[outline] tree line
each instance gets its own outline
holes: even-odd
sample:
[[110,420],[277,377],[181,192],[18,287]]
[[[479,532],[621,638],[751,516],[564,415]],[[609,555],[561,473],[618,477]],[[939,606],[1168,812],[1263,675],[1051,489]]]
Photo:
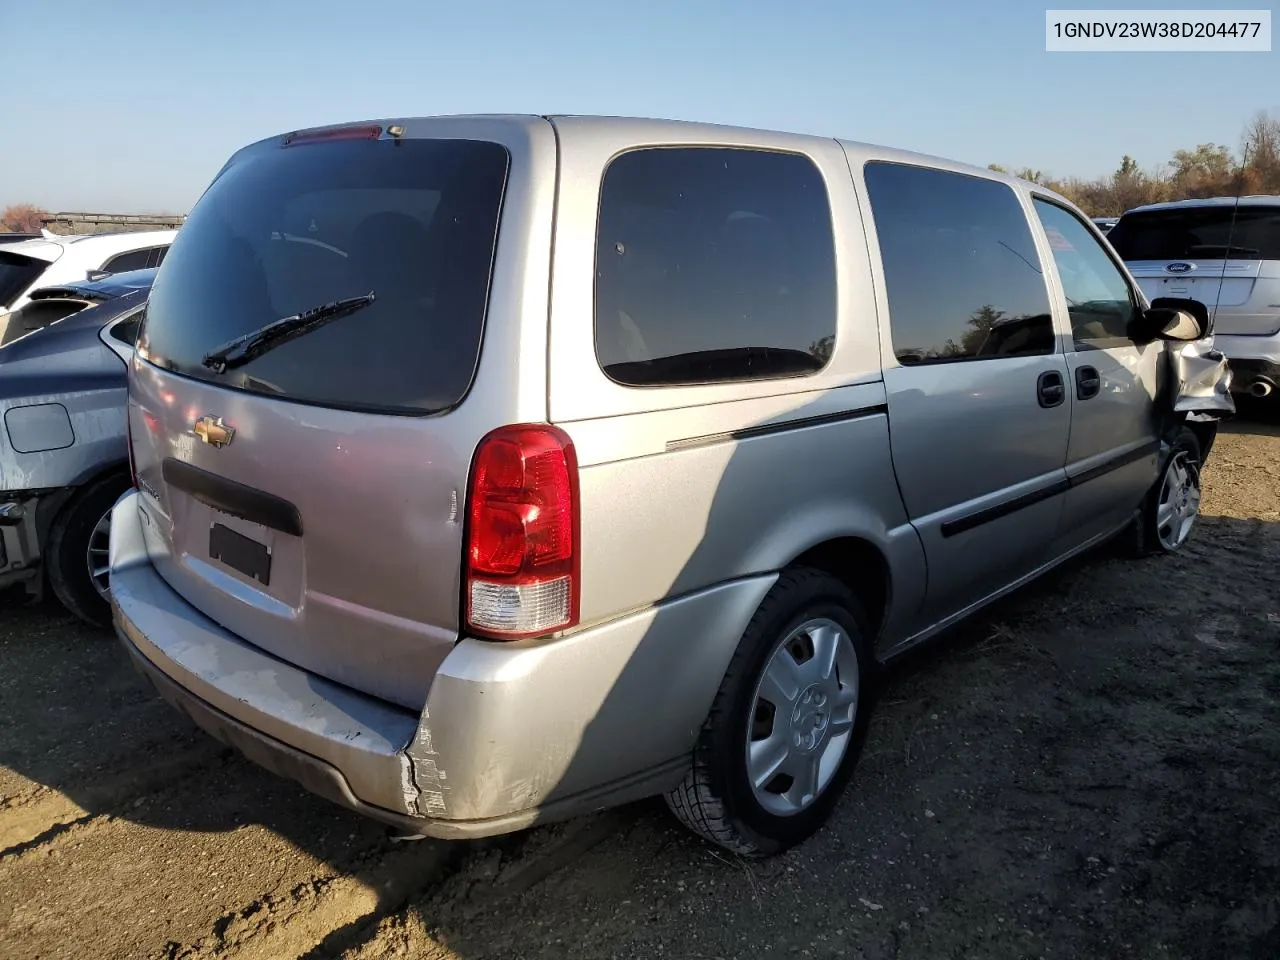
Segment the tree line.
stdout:
[[1110,175],[1091,180],[1074,177],[1060,179],[1036,169],[1009,170],[996,163],[988,168],[1042,184],[1066,197],[1092,217],[1117,216],[1136,206],[1169,200],[1259,194],[1280,195],[1280,118],[1264,111],[1257,113],[1244,127],[1239,158],[1225,145],[1210,143],[1176,151],[1168,163],[1152,170],[1142,170],[1129,154],[1123,157],[1118,168]]
[[0,214],[0,232],[19,233],[39,233],[43,224],[43,218],[48,216],[47,211],[30,204],[16,204],[5,208]]

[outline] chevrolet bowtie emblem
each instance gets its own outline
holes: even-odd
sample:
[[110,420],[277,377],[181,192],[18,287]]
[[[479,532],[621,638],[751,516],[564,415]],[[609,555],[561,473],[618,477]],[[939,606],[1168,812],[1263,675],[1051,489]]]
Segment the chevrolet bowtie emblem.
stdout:
[[219,448],[227,446],[232,440],[235,434],[234,428],[225,425],[220,417],[204,416],[195,421],[193,427],[193,433],[205,443]]

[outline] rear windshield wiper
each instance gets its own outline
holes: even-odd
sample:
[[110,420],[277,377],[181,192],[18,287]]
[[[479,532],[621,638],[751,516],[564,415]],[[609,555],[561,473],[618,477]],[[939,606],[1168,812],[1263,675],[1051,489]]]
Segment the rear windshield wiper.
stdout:
[[335,301],[277,320],[225,343],[202,356],[202,364],[219,374],[245,364],[280,345],[335,320],[349,315],[373,303],[376,297],[373,290],[367,294]]

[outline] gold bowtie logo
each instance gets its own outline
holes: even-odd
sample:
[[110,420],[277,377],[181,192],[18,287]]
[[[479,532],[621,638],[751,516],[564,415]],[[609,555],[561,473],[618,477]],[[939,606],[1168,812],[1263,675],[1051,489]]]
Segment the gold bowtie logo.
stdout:
[[224,447],[230,443],[235,434],[234,428],[225,425],[220,417],[204,416],[195,421],[193,427],[194,434],[205,443],[219,448]]

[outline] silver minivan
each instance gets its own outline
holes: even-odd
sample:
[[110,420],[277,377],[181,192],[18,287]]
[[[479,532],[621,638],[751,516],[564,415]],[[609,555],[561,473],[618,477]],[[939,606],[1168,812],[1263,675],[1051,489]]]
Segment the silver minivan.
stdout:
[[1108,238],[1148,297],[1183,297],[1203,301],[1214,315],[1214,345],[1228,358],[1233,372],[1232,389],[1259,398],[1280,399],[1280,281],[1280,196],[1248,196],[1187,200],[1147,205],[1126,212]]
[[1150,305],[1087,217],[1044,188],[983,169],[852,142],[706,125],[606,118],[513,116],[385,120],[274,136],[235,153],[197,204],[157,276],[131,368],[129,415],[134,486],[112,513],[110,584],[118,630],[128,651],[164,697],[254,760],[322,795],[413,835],[454,838],[494,835],[660,793],[695,832],[744,856],[774,853],[807,837],[826,819],[852,773],[879,665],[1074,555],[1123,532],[1136,551],[1177,551],[1198,515],[1200,469],[1228,400],[1222,358],[1203,349],[1205,309],[1189,300]]

